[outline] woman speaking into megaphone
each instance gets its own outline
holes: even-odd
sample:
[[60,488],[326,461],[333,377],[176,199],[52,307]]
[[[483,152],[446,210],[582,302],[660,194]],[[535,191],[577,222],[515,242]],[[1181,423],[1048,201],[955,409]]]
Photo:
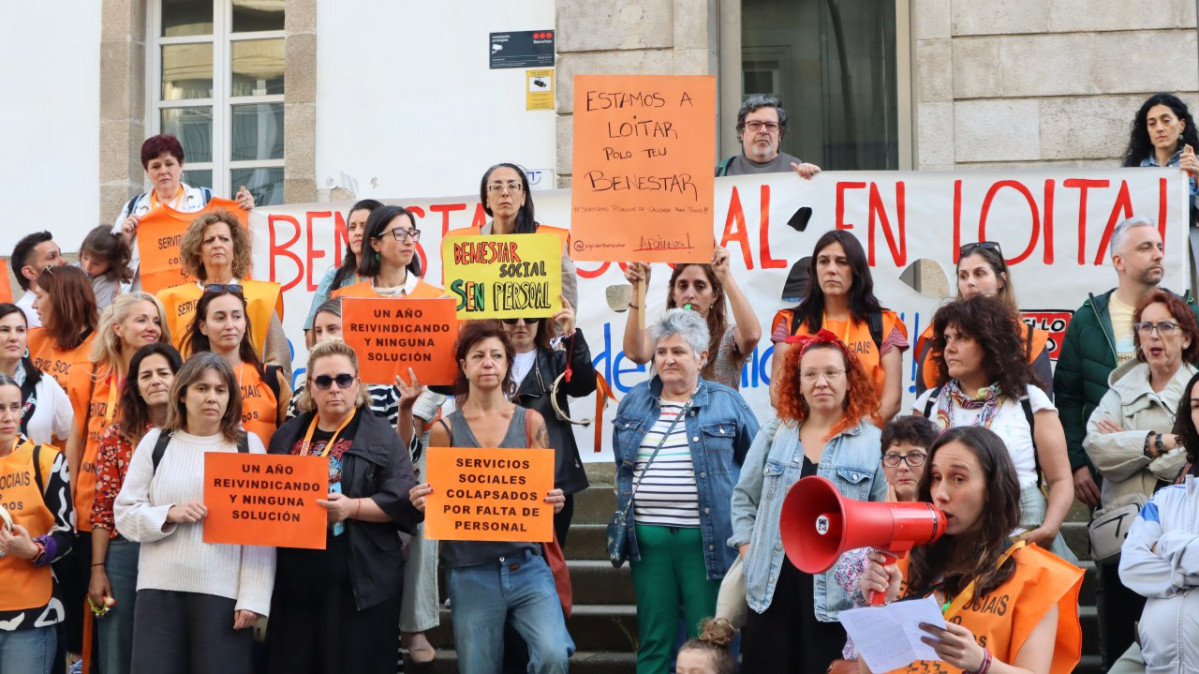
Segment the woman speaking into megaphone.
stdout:
[[[863,593],[886,592],[888,600],[933,596],[944,609],[946,628],[920,624],[927,635],[922,640],[933,648],[943,663],[935,663],[943,669],[945,664],[964,672],[1066,674],[1081,660],[1081,632],[1077,602],[1084,571],[1033,544],[1009,538],[1021,518],[1020,490],[1016,469],[1000,436],[983,427],[954,427],[942,434],[930,449],[918,500],[934,503],[946,516],[946,534],[933,544],[915,548],[895,565],[884,566],[884,555],[873,551],[859,582]],[[918,660],[902,672],[929,672],[930,663]],[[860,672],[870,672],[864,659],[859,659]]]

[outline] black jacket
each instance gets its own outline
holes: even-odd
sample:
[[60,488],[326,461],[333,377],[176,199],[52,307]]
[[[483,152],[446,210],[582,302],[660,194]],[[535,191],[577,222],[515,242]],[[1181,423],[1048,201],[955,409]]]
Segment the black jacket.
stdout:
[[[518,405],[538,411],[545,420],[549,437],[549,444],[555,451],[554,487],[562,489],[566,494],[573,494],[589,486],[570,423],[558,419],[550,399],[550,392],[555,379],[566,370],[567,354],[565,350],[548,351],[538,347],[535,364],[519,385],[512,401]],[[563,340],[569,349],[573,338],[573,350],[570,356],[572,375],[569,384],[564,378],[558,389],[558,400],[560,408],[569,415],[568,396],[580,397],[589,395],[596,390],[596,375],[590,352],[581,330],[576,330],[573,336]]]
[[[342,493],[351,498],[369,497],[391,518],[392,522],[380,523],[347,520],[345,534],[348,538],[350,577],[357,610],[364,610],[400,592],[403,581],[403,544],[399,531],[414,534],[425,516],[411,505],[408,494],[416,482],[409,452],[403,445],[395,429],[385,419],[360,411],[351,446],[342,457]],[[303,437],[316,413],[308,411],[285,423],[272,437],[268,454],[287,454]]]

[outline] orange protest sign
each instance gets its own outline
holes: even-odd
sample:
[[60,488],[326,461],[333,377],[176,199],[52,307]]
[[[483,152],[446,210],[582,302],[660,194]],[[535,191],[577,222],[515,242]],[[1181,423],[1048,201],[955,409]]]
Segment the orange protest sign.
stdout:
[[554,449],[511,449],[430,447],[427,458],[428,482],[432,489],[426,500],[425,533],[429,539],[457,540],[549,542],[552,538],[553,506],[543,501],[553,487]]
[[715,139],[715,80],[713,76],[577,75],[574,79],[571,245],[572,259],[589,261],[708,262],[714,245],[713,214]]
[[7,260],[0,259],[0,302],[9,303],[13,302],[13,298],[9,273],[9,268]]
[[209,453],[205,455],[204,503],[208,510],[203,527],[203,541],[213,543],[320,549],[326,548],[327,511],[315,502],[328,496],[329,465],[328,457],[231,453]]
[[392,385],[397,374],[409,380],[409,368],[413,369],[421,385],[452,384],[456,376],[455,345],[459,327],[455,300],[448,298],[426,299],[403,299],[346,297],[343,301],[343,339],[357,352],[360,362],[360,378],[367,383]]
[[243,225],[248,227],[246,211],[240,208],[236,202],[214,197],[201,211],[190,213],[182,213],[162,204],[139,218],[137,237],[139,256],[139,274],[143,290],[155,295],[160,290],[182,284],[190,280],[183,269],[180,252],[180,243],[189,225],[199,216],[217,209],[227,210],[234,214]]

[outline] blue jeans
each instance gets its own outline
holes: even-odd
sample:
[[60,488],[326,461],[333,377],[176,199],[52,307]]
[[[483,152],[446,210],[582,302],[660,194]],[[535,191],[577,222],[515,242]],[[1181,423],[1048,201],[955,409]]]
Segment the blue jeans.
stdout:
[[453,613],[453,631],[460,671],[472,674],[498,674],[502,670],[504,625],[509,621],[529,646],[530,671],[542,674],[564,673],[568,671],[568,661],[575,648],[566,626],[551,572],[545,560],[529,551],[518,557],[500,558],[496,562],[447,570],[447,586]]
[[47,627],[13,631],[0,631],[0,672],[18,672],[32,674],[50,674],[54,659],[57,640],[56,627],[52,625]]
[[125,674],[129,673],[132,656],[133,632],[139,550],[139,544],[122,538],[110,540],[104,569],[117,604],[104,617],[96,619],[95,623],[100,656],[100,669],[105,674]]

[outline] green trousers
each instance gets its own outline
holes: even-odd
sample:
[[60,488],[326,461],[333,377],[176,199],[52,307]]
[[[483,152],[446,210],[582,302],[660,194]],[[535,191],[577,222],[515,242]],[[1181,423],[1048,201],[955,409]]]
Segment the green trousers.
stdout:
[[669,671],[677,636],[681,605],[688,638],[698,637],[700,621],[714,615],[720,580],[707,580],[701,533],[698,528],[680,528],[636,524],[635,530],[641,561],[630,563],[637,599],[640,645],[637,656],[637,674],[661,674]]

